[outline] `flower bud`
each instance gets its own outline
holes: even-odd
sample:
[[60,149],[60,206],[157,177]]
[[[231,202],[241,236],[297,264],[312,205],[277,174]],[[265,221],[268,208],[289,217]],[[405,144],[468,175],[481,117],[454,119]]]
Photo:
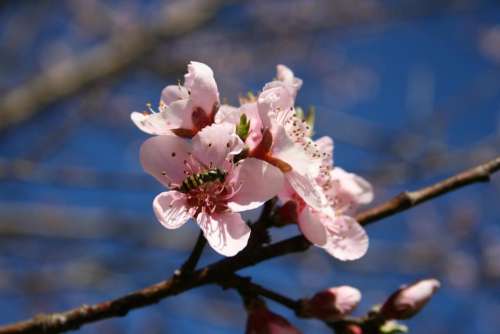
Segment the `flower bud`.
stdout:
[[258,300],[254,300],[248,307],[248,311],[249,311],[246,328],[246,334],[301,334],[301,332],[289,323],[285,318],[270,311],[262,301]]
[[422,308],[431,298],[440,285],[439,281],[435,279],[427,279],[425,280],[421,280],[411,285],[402,287],[391,295],[383,305],[380,311],[381,316],[386,319],[407,319],[412,317],[419,312]]
[[314,295],[311,299],[305,300],[304,309],[306,315],[329,321],[335,321],[340,319],[351,313],[358,305],[361,299],[361,294],[358,289],[348,286],[340,286],[338,287],[334,287],[320,292]]
[[342,333],[345,334],[363,334],[363,330],[362,330],[361,326],[360,326],[356,324],[349,324],[345,326]]

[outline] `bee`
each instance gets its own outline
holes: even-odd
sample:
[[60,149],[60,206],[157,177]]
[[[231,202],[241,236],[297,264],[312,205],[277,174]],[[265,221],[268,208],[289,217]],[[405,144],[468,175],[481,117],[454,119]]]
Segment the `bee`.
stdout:
[[227,174],[228,173],[224,172],[217,168],[213,168],[206,171],[188,176],[182,183],[178,190],[185,193],[202,185],[207,183],[216,181],[218,180],[222,182],[224,181]]

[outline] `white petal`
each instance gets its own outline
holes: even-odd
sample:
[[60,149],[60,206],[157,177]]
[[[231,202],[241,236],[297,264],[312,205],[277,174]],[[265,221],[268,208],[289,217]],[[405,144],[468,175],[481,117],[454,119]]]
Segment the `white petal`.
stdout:
[[140,157],[141,163],[145,171],[150,174],[167,187],[174,185],[180,185],[186,176],[184,172],[186,168],[183,161],[189,161],[193,166],[195,163],[189,154],[191,147],[188,141],[174,135],[166,135],[151,137],[142,144],[140,151]]
[[200,107],[208,114],[212,112],[213,106],[219,102],[219,94],[216,82],[215,81],[213,72],[211,68],[205,64],[193,61],[188,66],[188,72],[185,76],[185,82],[184,86],[190,91],[190,99],[193,105],[193,108]]
[[223,123],[225,122],[230,123],[235,125],[239,124],[241,113],[240,108],[239,108],[225,104],[220,106],[216,114],[214,119],[215,123]]
[[250,234],[250,229],[246,223],[244,222],[239,213],[228,213],[208,215],[208,214],[202,212],[197,216],[197,221],[211,247],[220,254],[226,256],[233,256],[246,247]]
[[156,216],[160,223],[167,229],[175,229],[185,224],[192,216],[189,214],[185,196],[181,193],[176,191],[167,191],[169,192],[164,192],[157,195],[153,202],[153,209]]
[[323,221],[328,233],[327,243],[323,247],[328,253],[337,258],[344,261],[349,260],[355,260],[361,258],[367,251],[369,244],[369,240],[366,232],[360,224],[350,216],[340,216],[331,221]]
[[283,174],[279,169],[264,161],[253,158],[247,158],[240,162],[233,172],[236,176],[234,181],[239,190],[236,194],[230,201],[228,205],[233,211],[238,212],[254,209],[260,206],[265,202],[278,194],[282,190],[284,182],[284,178]]
[[327,232],[320,219],[319,214],[312,212],[310,208],[307,207],[303,209],[298,218],[298,224],[299,228],[306,238],[311,242],[316,245],[321,247],[325,245],[327,241]]
[[165,87],[162,91],[161,96],[161,100],[164,104],[168,105],[178,100],[184,99],[188,99],[189,95],[187,90],[184,86],[178,85],[170,85]]
[[167,125],[167,121],[165,118],[165,112],[161,112],[149,114],[145,114],[140,112],[133,112],[130,116],[134,124],[142,131],[149,134],[154,135],[164,135],[171,134],[170,130],[171,128]]
[[211,166],[220,168],[224,167],[226,160],[239,153],[243,150],[244,145],[240,138],[235,134],[235,125],[227,123],[220,124],[213,124],[202,129],[193,139],[193,152],[197,159],[209,167]]
[[300,197],[309,205],[314,208],[318,210],[322,210],[326,206],[327,202],[326,198],[321,188],[317,184],[315,180],[311,177],[307,175],[302,175],[297,172],[293,170],[292,171],[285,173],[287,180]]

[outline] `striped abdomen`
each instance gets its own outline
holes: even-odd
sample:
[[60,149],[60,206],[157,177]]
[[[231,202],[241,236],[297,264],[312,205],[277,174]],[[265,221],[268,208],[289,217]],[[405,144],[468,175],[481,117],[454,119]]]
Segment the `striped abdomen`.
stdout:
[[181,192],[187,192],[200,186],[207,183],[217,181],[224,181],[226,173],[217,168],[213,168],[215,169],[210,169],[204,172],[191,175],[184,180],[181,185],[178,189]]

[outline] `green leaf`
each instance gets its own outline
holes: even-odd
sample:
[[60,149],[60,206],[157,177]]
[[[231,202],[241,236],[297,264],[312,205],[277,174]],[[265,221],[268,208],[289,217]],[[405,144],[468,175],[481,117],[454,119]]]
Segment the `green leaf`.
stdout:
[[240,117],[240,121],[238,125],[236,127],[236,133],[240,138],[243,141],[245,141],[248,136],[249,132],[250,124],[250,120],[248,120],[245,114],[242,114]]

